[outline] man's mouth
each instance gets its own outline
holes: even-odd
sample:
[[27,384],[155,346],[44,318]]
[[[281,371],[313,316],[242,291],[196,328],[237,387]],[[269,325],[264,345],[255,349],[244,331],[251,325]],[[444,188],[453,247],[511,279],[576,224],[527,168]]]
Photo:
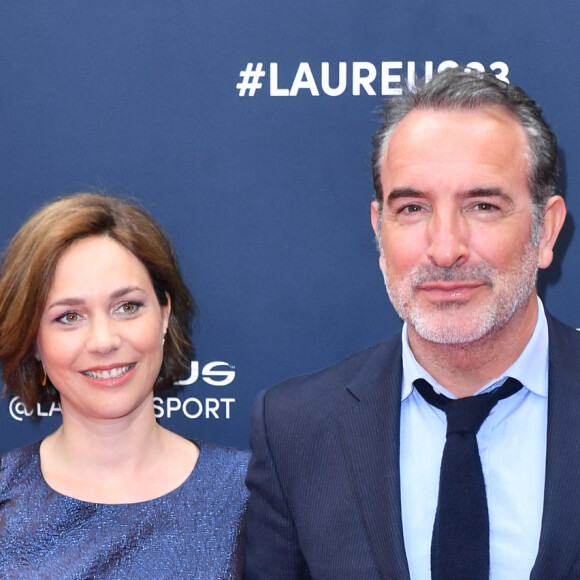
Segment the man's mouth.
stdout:
[[478,288],[484,285],[484,283],[479,281],[438,281],[436,282],[427,282],[420,285],[419,289],[427,291],[436,291],[453,293],[458,291],[467,290]]

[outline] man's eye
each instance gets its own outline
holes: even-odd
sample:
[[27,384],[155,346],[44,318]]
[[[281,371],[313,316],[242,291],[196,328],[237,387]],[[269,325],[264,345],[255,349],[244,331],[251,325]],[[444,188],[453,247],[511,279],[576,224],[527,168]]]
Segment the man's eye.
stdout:
[[403,213],[414,213],[418,212],[422,210],[421,206],[417,204],[410,204],[401,208],[400,212]]
[[491,211],[498,208],[496,206],[488,202],[483,202],[476,204],[474,207],[475,210],[486,211]]

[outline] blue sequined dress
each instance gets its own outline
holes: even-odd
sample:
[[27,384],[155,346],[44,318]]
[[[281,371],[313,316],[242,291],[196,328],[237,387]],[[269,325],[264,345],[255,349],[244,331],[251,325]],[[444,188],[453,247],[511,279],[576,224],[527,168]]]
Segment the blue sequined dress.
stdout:
[[137,579],[160,580],[165,578],[210,580],[242,578],[242,539],[247,493],[244,482],[249,453],[201,443],[198,462],[186,481],[172,492],[153,500],[130,504],[97,504],[80,501],[57,493],[47,485],[40,471],[39,443],[8,452],[1,460],[0,475],[0,579]]

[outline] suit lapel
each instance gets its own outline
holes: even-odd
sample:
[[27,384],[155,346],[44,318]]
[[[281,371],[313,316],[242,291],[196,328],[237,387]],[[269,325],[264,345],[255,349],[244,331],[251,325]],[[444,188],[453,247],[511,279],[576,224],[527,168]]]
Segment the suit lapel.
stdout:
[[401,514],[399,456],[399,440],[401,377],[401,352],[399,336],[397,341],[388,341],[386,350],[381,349],[373,361],[368,361],[363,372],[357,378],[356,384],[349,385],[347,389],[352,396],[352,406],[338,418],[340,436],[355,496],[376,563],[383,578],[409,579],[409,573],[404,549]]
[[580,334],[548,316],[550,335],[550,349],[547,450],[544,504],[539,551],[531,576],[532,580],[567,577],[573,564],[580,556],[578,528],[580,520],[580,381]]
[[[377,565],[383,577],[408,580],[409,576],[404,547],[401,518],[399,461],[401,365],[400,336],[398,342],[390,341],[365,368],[365,372],[358,376],[356,384],[349,385],[348,390],[352,396],[352,407],[338,417],[339,433],[356,499]],[[548,316],[550,336],[550,352],[547,448],[545,492],[541,534],[538,554],[530,579],[535,580],[570,577],[572,566],[580,566],[580,537],[578,533],[580,517],[580,333]]]

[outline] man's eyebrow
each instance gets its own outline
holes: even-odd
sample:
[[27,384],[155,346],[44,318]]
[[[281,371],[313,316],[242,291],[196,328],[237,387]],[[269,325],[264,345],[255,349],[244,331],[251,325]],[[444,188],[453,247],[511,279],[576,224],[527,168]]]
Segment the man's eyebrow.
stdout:
[[423,191],[419,190],[409,187],[404,187],[400,188],[397,188],[388,193],[387,199],[387,203],[391,203],[390,202],[400,198],[411,197],[425,197],[425,193]]
[[500,197],[511,200],[511,198],[505,191],[500,188],[494,187],[480,187],[467,190],[461,194],[461,197],[467,198],[476,197]]
[[[503,189],[496,187],[478,187],[461,192],[459,196],[463,198],[482,197],[500,197],[511,202],[512,198]],[[410,197],[419,198],[425,197],[425,192],[411,187],[404,187],[394,189],[388,194],[387,199],[388,203],[397,199]]]
[[513,207],[514,203],[513,197],[503,189],[498,187],[485,187],[481,188],[476,188],[463,192],[460,196],[464,199],[491,199],[495,198],[502,201],[508,207]]

